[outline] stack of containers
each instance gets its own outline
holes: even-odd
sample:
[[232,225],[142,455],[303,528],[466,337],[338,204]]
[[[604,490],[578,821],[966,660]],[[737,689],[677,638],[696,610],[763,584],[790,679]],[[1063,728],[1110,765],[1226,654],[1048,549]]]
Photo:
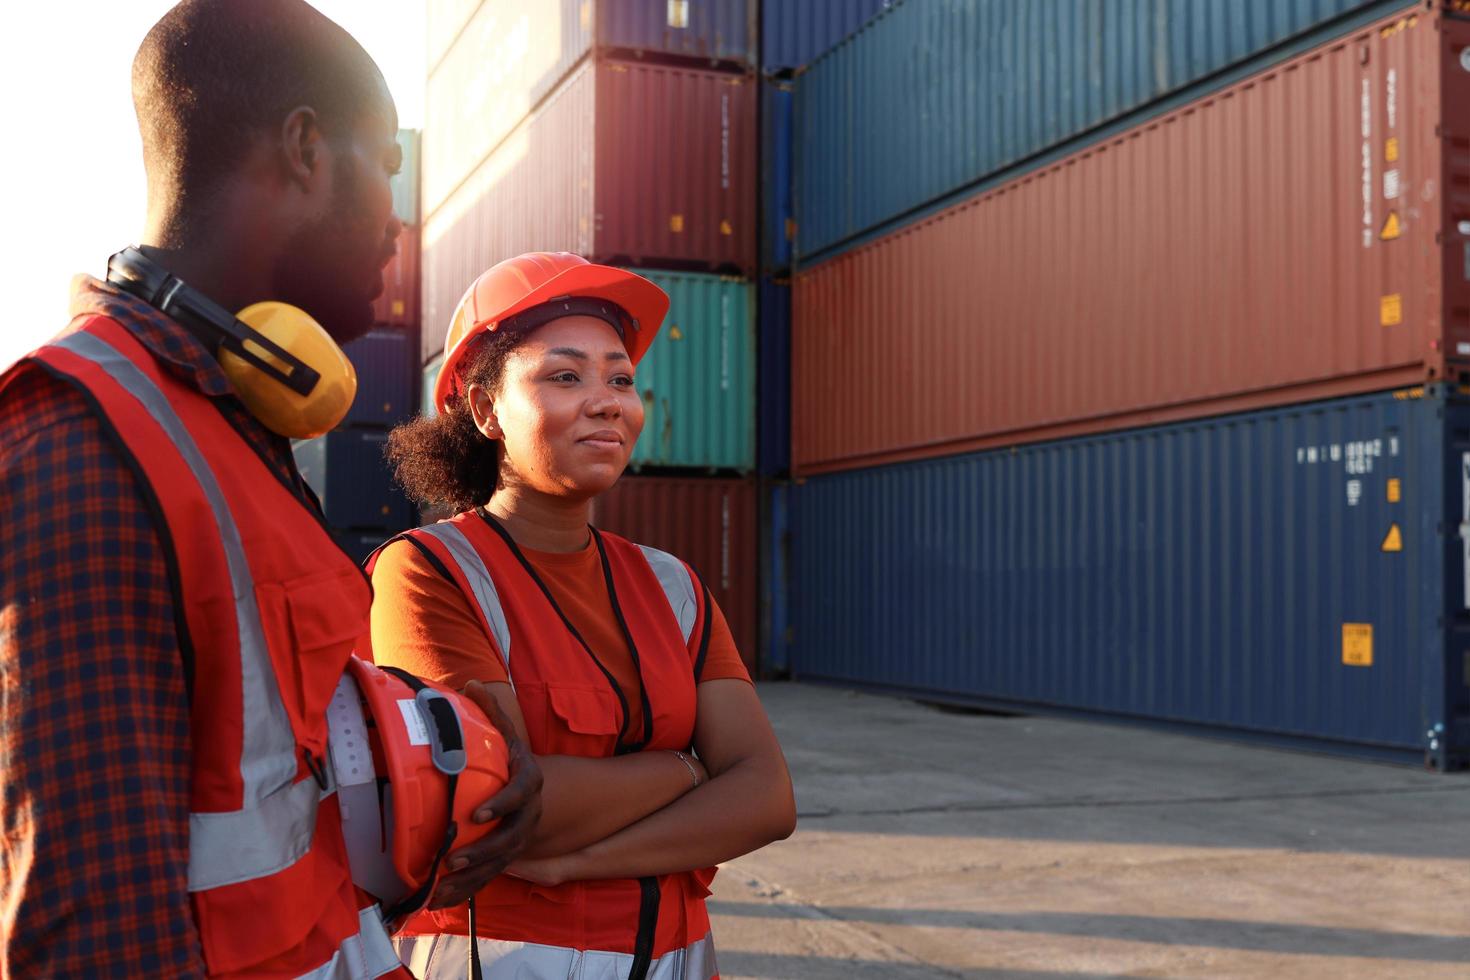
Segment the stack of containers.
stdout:
[[757,470],[759,482],[760,562],[760,648],[766,671],[779,674],[788,670],[786,505],[790,468],[790,375],[791,281],[796,224],[793,195],[793,81],[815,59],[864,25],[887,6],[890,0],[833,0],[818,4],[805,0],[764,0],[761,4],[760,145],[760,269],[757,296],[758,395]]
[[423,173],[423,376],[426,387],[438,373],[445,327],[465,289],[484,269],[524,251],[570,251],[598,262],[635,268],[670,294],[670,315],[637,372],[646,420],[627,475],[600,506],[595,519],[606,529],[674,553],[694,565],[724,610],[739,647],[752,664],[756,645],[755,501],[756,427],[757,111],[755,0],[511,0],[477,3],[431,0]]
[[393,179],[394,211],[405,226],[397,242],[397,254],[383,272],[384,291],[374,303],[375,326],[367,335],[343,347],[357,373],[359,392],[341,426],[318,439],[294,443],[293,450],[301,473],[319,497],[328,522],[343,549],[360,561],[389,536],[415,524],[414,506],[394,485],[384,454],[389,428],[414,414],[417,404],[416,353],[419,349],[419,132],[401,129],[397,137],[403,152],[402,169]]
[[1470,758],[1470,406],[1461,393],[1470,376],[1470,23],[1437,4],[1288,2],[1265,7],[1187,1],[1086,6],[1081,21],[1029,2],[930,4],[895,4],[796,80],[797,258],[793,308],[792,511],[793,673],[972,704],[1089,712],[1453,767]]

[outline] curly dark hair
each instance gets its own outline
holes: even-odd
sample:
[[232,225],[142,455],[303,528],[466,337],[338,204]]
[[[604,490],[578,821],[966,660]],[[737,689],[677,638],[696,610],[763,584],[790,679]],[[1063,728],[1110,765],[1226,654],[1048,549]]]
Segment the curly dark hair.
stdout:
[[[501,455],[500,442],[487,438],[477,429],[468,406],[462,402],[434,416],[420,416],[395,427],[389,435],[385,453],[399,483],[413,500],[458,512],[487,502],[498,486]],[[507,358],[534,330],[502,330],[487,333],[468,355],[469,363],[462,374],[467,384],[477,383],[496,394],[502,385]]]

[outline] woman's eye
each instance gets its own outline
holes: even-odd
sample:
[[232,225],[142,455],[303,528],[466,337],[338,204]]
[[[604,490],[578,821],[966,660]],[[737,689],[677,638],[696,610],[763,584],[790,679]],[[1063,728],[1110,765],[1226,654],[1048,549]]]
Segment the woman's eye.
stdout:
[[578,379],[576,373],[569,371],[563,371],[551,376],[550,380],[557,382],[576,382]]
[[627,375],[621,375],[612,379],[612,383],[618,386],[632,388],[635,384],[635,379]]

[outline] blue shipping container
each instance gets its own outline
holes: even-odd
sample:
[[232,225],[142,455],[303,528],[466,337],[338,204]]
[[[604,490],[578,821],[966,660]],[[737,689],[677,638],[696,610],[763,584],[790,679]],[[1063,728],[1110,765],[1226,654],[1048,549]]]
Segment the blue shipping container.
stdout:
[[1470,402],[1433,390],[1381,394],[812,478],[791,491],[792,674],[983,706],[1077,711],[1206,727],[1213,730],[1453,767],[1470,759],[1470,567],[1470,468]]
[[815,262],[825,253],[955,194],[965,193],[1012,167],[1040,165],[1036,155],[1078,137],[1101,138],[1097,127],[1133,112],[1127,123],[1191,97],[1410,3],[1403,0],[1110,0],[907,0],[890,7],[796,78],[795,102],[797,254]]
[[597,42],[600,46],[675,55],[754,66],[755,60],[755,0],[598,0],[597,5]]
[[292,443],[298,470],[320,500],[328,524],[335,529],[403,529],[414,524],[414,507],[394,481],[384,454],[388,432],[380,429],[338,429],[316,439]]
[[757,298],[757,472],[766,477],[785,475],[790,470],[791,448],[791,287],[789,281],[761,278]]
[[761,30],[762,72],[780,74],[798,70],[854,32],[894,0],[761,0]]
[[390,426],[412,415],[416,406],[414,391],[416,376],[414,368],[417,346],[416,339],[406,330],[390,328],[379,328],[343,346],[344,351],[355,368],[358,383],[356,397],[343,423],[349,425],[375,425]]
[[761,261],[763,272],[787,271],[792,263],[792,242],[795,232],[792,190],[792,113],[793,95],[790,83],[763,80],[761,87],[761,181],[760,192],[762,204]]

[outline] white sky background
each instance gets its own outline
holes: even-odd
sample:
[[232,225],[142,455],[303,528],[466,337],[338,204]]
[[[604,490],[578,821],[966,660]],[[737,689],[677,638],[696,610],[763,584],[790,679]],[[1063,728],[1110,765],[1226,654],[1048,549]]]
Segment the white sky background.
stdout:
[[[152,24],[173,4],[167,0],[27,0],[5,13],[7,41],[0,63],[0,87],[8,104],[5,147],[0,153],[0,200],[4,201],[6,293],[0,317],[0,368],[42,343],[66,324],[68,282],[77,271],[101,276],[108,255],[137,238],[144,218],[145,192],[140,143],[130,99],[130,67],[136,48]],[[354,35],[378,63],[395,98],[401,127],[422,127],[425,66],[424,0],[312,0],[313,4]]]

